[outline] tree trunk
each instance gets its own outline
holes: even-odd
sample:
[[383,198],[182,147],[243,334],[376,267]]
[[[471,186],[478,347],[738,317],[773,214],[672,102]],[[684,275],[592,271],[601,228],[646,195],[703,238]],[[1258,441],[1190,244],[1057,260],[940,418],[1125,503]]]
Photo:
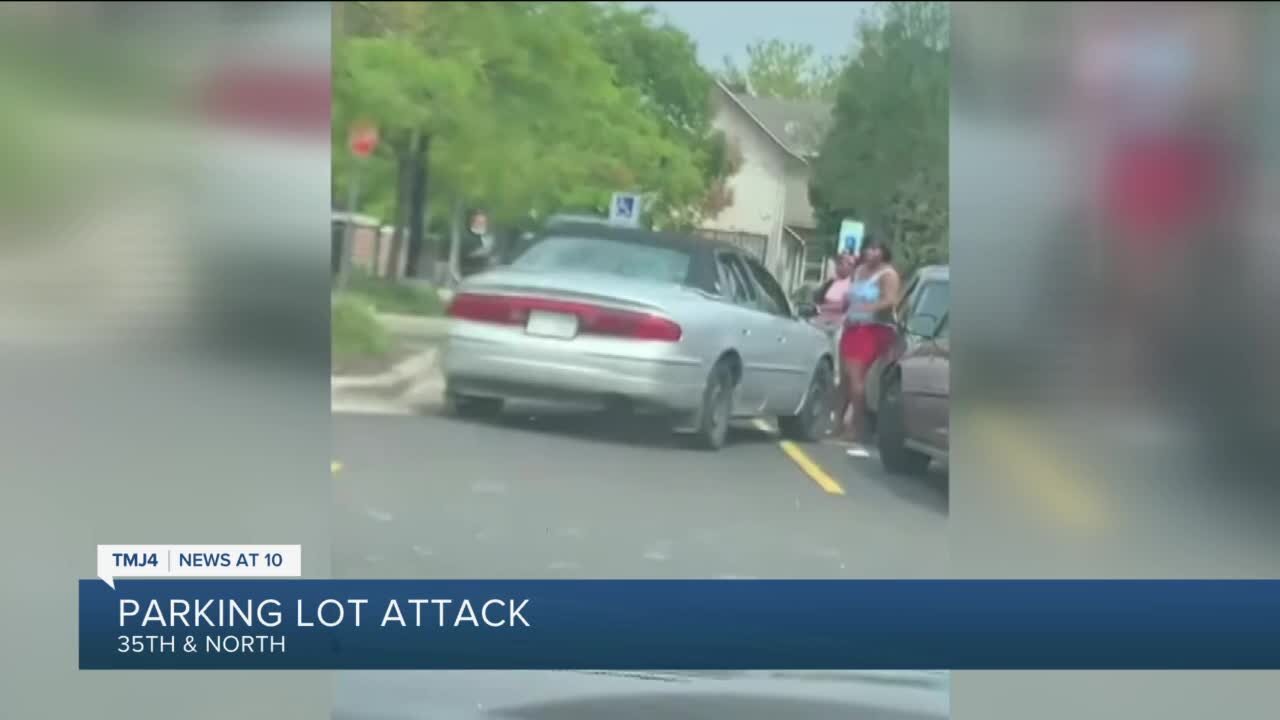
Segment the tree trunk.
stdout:
[[408,248],[405,273],[409,277],[419,277],[420,262],[425,242],[423,213],[426,201],[427,168],[425,163],[426,157],[426,143],[420,143],[421,147],[415,147],[411,154],[411,180],[409,186]]
[[431,135],[424,135],[419,150],[422,170],[421,205],[421,213],[418,221],[423,237],[422,254],[419,259],[420,268],[424,277],[434,282],[436,278],[436,270],[437,248],[431,241],[429,236],[430,210],[430,152],[432,139]]
[[439,261],[438,237],[433,239],[430,229],[432,199],[429,193],[424,200],[423,210],[424,222],[422,254],[419,259],[421,278],[435,285],[439,279],[439,272],[437,268]]

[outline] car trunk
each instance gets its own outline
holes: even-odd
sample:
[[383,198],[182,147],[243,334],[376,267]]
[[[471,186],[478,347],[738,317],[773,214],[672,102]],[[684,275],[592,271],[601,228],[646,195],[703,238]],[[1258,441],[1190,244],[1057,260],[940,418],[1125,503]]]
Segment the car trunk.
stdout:
[[461,293],[491,293],[514,294],[570,301],[602,304],[641,311],[662,313],[668,310],[671,301],[694,291],[681,285],[666,284],[602,274],[562,272],[533,272],[507,268],[486,273],[469,280],[462,289]]

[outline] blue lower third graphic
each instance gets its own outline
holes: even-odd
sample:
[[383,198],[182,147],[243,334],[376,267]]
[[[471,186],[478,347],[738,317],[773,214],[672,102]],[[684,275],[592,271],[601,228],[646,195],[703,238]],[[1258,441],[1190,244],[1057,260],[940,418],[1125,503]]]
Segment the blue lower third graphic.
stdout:
[[1280,581],[481,581],[299,580],[118,580],[115,591],[99,580],[83,580],[79,589],[79,647],[81,669],[1027,669],[1280,669]]

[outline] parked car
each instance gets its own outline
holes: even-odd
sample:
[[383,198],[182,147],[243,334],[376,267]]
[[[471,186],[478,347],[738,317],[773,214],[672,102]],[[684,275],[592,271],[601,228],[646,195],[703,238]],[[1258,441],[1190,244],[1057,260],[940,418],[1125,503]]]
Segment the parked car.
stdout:
[[589,224],[602,225],[609,225],[609,219],[602,216],[589,214],[559,213],[548,217],[545,223],[546,227],[550,228],[565,225]]
[[669,415],[677,429],[692,431],[704,447],[717,450],[725,443],[731,418],[775,415],[785,436],[811,442],[825,430],[833,381],[832,347],[826,335],[795,312],[778,282],[756,259],[727,243],[590,223],[563,223],[548,229],[508,265],[467,279],[450,304],[451,330],[442,356],[448,407],[462,416],[493,416],[501,412],[507,399],[584,401],[608,407]]
[[927,266],[914,273],[902,292],[902,300],[895,310],[896,336],[891,349],[875,362],[868,371],[866,392],[868,420],[873,429],[877,427],[884,380],[909,347],[909,337],[905,330],[915,317],[922,314],[938,317],[945,315],[949,307],[950,297],[949,266]]
[[948,671],[690,671],[530,670],[526,671],[459,671],[447,673],[388,673],[348,672],[336,674],[333,717],[343,720],[415,720],[423,716],[422,707],[432,707],[432,716],[461,720],[498,720],[502,718],[609,718],[624,720],[674,717],[689,720],[733,718],[739,720],[842,718],[849,720],[950,720],[950,679]]
[[900,348],[879,377],[877,438],[882,462],[886,470],[895,473],[919,473],[925,471],[932,460],[946,461],[949,451],[949,402],[950,378],[949,355],[949,272],[947,268],[926,268],[917,276],[916,283],[923,283],[908,294],[899,332]]

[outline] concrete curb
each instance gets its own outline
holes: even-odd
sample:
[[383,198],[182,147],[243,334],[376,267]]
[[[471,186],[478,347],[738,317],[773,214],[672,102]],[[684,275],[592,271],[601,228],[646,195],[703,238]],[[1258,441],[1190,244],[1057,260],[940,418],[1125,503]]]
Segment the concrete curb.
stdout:
[[371,376],[332,376],[331,381],[331,389],[333,393],[365,393],[388,397],[398,397],[414,386],[415,382],[435,369],[438,353],[437,348],[429,348],[402,361],[387,372]]
[[422,341],[442,341],[448,334],[451,322],[449,318],[391,314],[385,314],[379,313],[378,318],[379,322],[394,336]]

